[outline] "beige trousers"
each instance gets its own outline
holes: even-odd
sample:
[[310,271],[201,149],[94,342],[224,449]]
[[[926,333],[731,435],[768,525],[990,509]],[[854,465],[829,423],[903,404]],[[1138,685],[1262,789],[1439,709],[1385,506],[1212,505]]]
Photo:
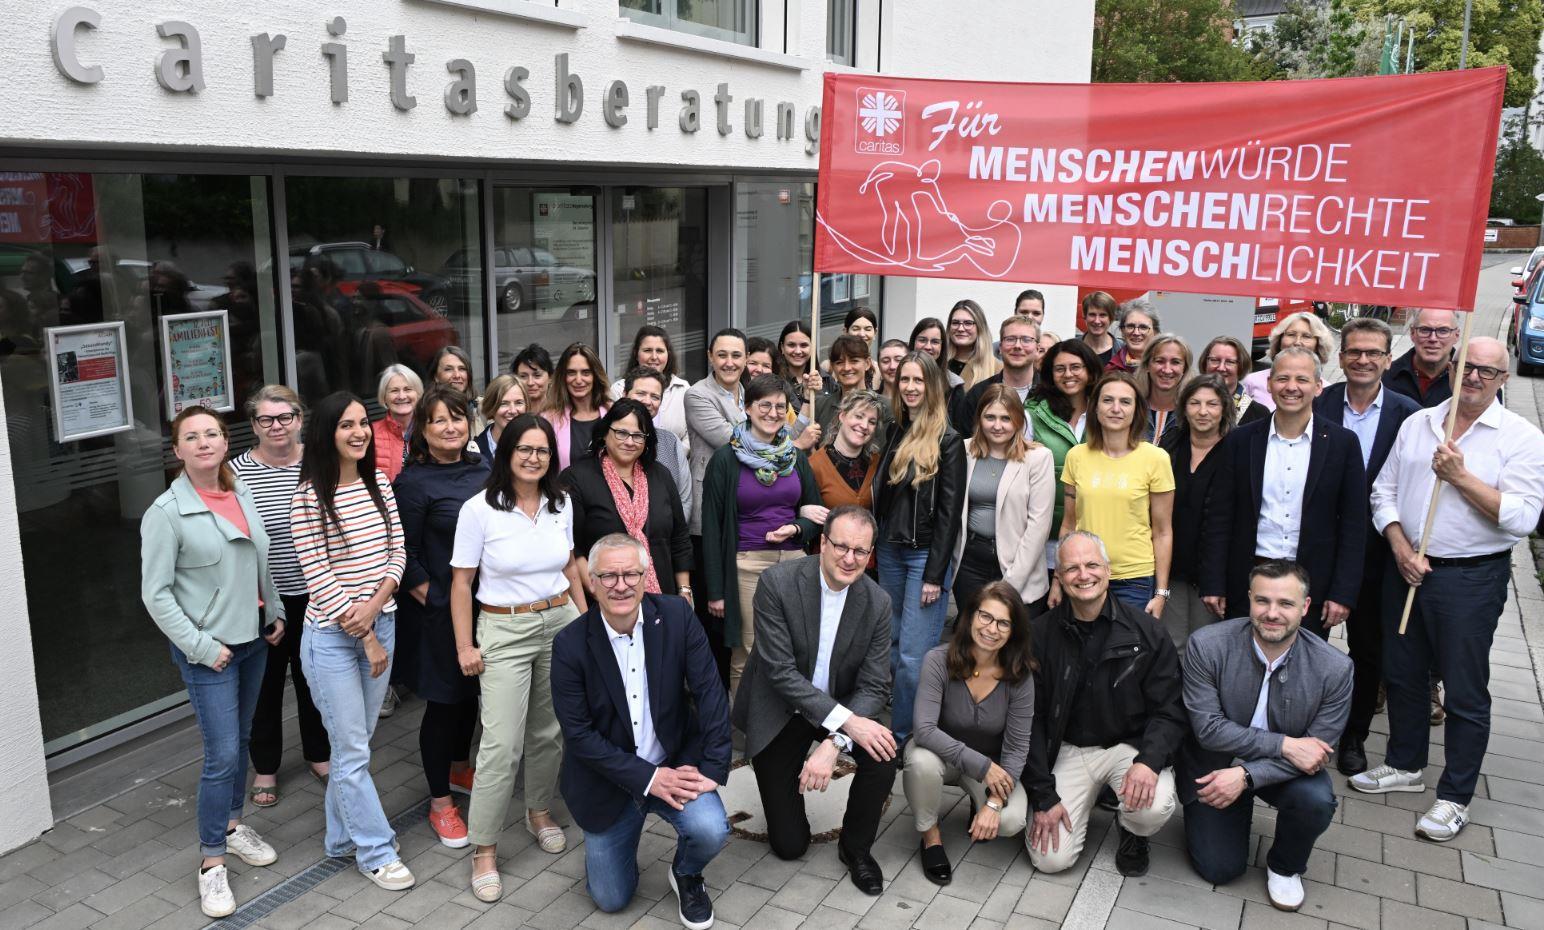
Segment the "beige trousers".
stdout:
[[[943,785],[948,784],[962,786],[972,798],[978,809],[985,806],[987,794],[984,785],[947,763],[935,753],[912,742],[906,748],[903,787],[918,832],[925,832],[937,824],[943,801]],[[1028,806],[1027,796],[1022,784],[1016,784],[1000,816],[999,836],[1014,836],[1023,831],[1026,825]]]
[[754,641],[754,597],[757,585],[763,572],[768,568],[779,563],[804,557],[804,552],[797,550],[758,550],[737,552],[736,560],[741,636],[741,646],[732,649],[730,663],[730,697],[734,696]]
[[1172,583],[1172,598],[1164,609],[1162,622],[1182,655],[1190,635],[1217,619],[1205,606],[1200,596],[1198,586],[1193,582],[1177,580]]
[[[1084,848],[1090,814],[1101,788],[1108,784],[1118,795],[1122,790],[1126,773],[1138,755],[1135,747],[1122,743],[1107,749],[1097,747],[1085,748],[1063,743],[1053,769],[1056,789],[1071,821],[1071,830],[1060,829],[1059,849],[1042,854],[1031,845],[1029,851],[1031,863],[1037,871],[1052,873],[1063,871],[1075,865]],[[1122,827],[1137,836],[1150,836],[1160,830],[1178,807],[1173,768],[1160,771],[1152,805],[1144,810],[1128,810],[1123,804],[1117,816]]]
[[476,626],[485,669],[480,677],[482,738],[479,748],[468,820],[469,839],[476,845],[496,845],[504,826],[522,757],[525,764],[524,799],[527,810],[548,809],[558,780],[562,742],[560,728],[554,712],[550,682],[552,644],[556,634],[579,615],[572,601],[550,609],[512,616],[480,612]]

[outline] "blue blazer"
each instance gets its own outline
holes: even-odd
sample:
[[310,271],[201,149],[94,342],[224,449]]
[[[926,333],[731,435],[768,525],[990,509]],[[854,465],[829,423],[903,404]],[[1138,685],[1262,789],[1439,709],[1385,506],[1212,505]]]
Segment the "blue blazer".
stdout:
[[[1373,445],[1365,470],[1368,493],[1387,458],[1400,428],[1408,417],[1423,408],[1415,400],[1385,384],[1379,421]],[[1326,386],[1314,403],[1315,417],[1342,426],[1345,407],[1346,384],[1342,382]]]
[[[625,804],[642,802],[656,767],[637,756],[626,695],[605,622],[596,605],[556,635],[552,649],[551,685],[554,708],[565,740],[559,788],[576,823],[586,832],[601,832],[614,825]],[[641,621],[650,704],[656,736],[666,751],[665,766],[692,765],[719,784],[727,782],[731,757],[731,740],[727,697],[704,632],[691,607],[680,597],[650,594],[643,597]]]
[[[1305,477],[1297,561],[1309,573],[1311,605],[1304,625],[1317,632],[1324,602],[1329,599],[1350,607],[1358,602],[1366,540],[1370,527],[1368,490],[1358,440],[1352,431],[1315,415],[1308,470]],[[1255,558],[1267,443],[1272,420],[1266,419],[1236,427],[1213,454],[1223,454],[1216,478],[1216,502],[1207,519],[1202,550],[1207,554],[1201,565],[1201,593],[1205,596],[1224,595],[1229,617],[1247,616],[1248,576]]]

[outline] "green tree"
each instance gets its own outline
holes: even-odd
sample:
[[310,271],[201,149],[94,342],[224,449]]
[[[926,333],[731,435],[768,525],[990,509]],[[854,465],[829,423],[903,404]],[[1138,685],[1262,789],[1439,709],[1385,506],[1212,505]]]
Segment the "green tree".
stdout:
[[1252,55],[1233,40],[1234,9],[1231,0],[1096,0],[1093,46],[1092,81],[1105,83],[1116,82],[1227,81],[1250,80],[1268,76]]
[[1292,79],[1326,77],[1376,73],[1382,45],[1382,31],[1357,18],[1343,3],[1324,0],[1289,0],[1284,11],[1276,18],[1271,29],[1251,33],[1246,43],[1262,69],[1274,76]]
[[1544,191],[1544,156],[1528,142],[1521,120],[1513,120],[1509,124],[1498,149],[1489,215],[1514,219],[1520,223],[1531,224],[1540,221],[1542,204],[1535,197]]

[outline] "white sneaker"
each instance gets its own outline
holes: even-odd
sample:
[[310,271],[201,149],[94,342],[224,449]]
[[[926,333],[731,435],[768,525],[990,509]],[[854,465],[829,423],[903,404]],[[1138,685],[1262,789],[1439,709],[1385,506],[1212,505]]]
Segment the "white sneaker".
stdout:
[[1267,884],[1268,896],[1273,907],[1282,911],[1294,912],[1299,910],[1304,900],[1305,894],[1300,875],[1281,875],[1267,868]]
[[1425,789],[1422,772],[1418,771],[1403,771],[1385,764],[1356,775],[1348,780],[1349,787],[1363,793],[1378,794],[1394,792],[1422,793]]
[[389,686],[378,714],[379,718],[384,719],[392,716],[400,703],[400,699],[395,687]]
[[232,833],[227,834],[226,839],[227,851],[234,854],[247,864],[254,866],[268,866],[277,860],[276,851],[267,843],[260,836],[254,829],[244,823],[238,825]]
[[227,869],[223,864],[199,873],[198,878],[201,910],[208,917],[219,918],[231,915],[235,910],[234,897],[229,885]]
[[415,878],[403,862],[399,858],[379,868],[363,873],[372,881],[383,889],[391,891],[401,891],[409,889],[415,884]]
[[1469,821],[1468,807],[1455,802],[1439,799],[1419,820],[1415,829],[1416,835],[1435,842],[1445,842],[1454,839]]

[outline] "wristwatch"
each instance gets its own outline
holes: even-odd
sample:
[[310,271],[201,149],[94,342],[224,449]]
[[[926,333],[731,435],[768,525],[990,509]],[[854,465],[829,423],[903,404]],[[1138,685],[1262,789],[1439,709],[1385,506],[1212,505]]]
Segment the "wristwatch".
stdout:
[[1247,768],[1243,768],[1244,776],[1245,788],[1252,791],[1255,787],[1253,776]]
[[843,753],[850,753],[853,747],[853,740],[847,735],[837,732],[833,732],[828,737],[839,751]]
[[1003,804],[994,798],[987,799],[986,806],[996,812],[1002,813],[1003,808]]
[[1154,591],[1156,597],[1161,597],[1167,600],[1171,599],[1171,589],[1165,588],[1159,588]]

